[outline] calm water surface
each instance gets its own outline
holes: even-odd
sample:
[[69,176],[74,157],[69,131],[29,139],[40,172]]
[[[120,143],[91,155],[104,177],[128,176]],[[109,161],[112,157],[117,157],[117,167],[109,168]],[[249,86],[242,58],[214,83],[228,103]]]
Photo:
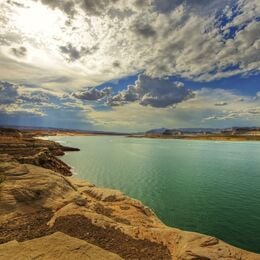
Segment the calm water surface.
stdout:
[[168,225],[186,230],[194,231],[215,236],[233,245],[256,252],[260,252],[260,142],[224,142],[177,140],[142,139],[120,137],[102,136],[103,137],[95,136],[91,137],[54,137],[53,140],[60,140],[62,144],[80,148],[81,152],[71,152],[62,157],[65,162],[72,166],[79,177],[86,179],[98,186],[108,187],[118,189],[130,196],[140,200],[154,210],[159,217]]

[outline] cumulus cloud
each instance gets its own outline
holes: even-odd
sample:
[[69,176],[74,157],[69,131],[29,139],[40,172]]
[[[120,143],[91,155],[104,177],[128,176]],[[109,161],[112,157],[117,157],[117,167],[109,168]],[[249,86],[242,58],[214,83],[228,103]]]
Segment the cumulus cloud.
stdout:
[[109,99],[108,103],[112,106],[120,105],[132,102],[138,101],[140,105],[162,108],[175,105],[185,100],[192,98],[194,95],[191,90],[184,87],[183,83],[179,82],[172,82],[168,80],[162,79],[153,79],[142,74],[138,76],[138,79],[135,83],[135,85],[129,85],[126,90],[121,91]]
[[[247,76],[259,74],[260,70],[260,30],[259,21],[260,7],[259,0],[244,1],[220,0],[205,1],[180,0],[133,0],[129,1],[107,0],[14,0],[0,2],[0,79],[21,84],[34,84],[38,90],[47,89],[60,95],[72,92],[75,102],[79,102],[83,110],[87,100],[102,100],[111,105],[109,113],[125,111],[130,107],[137,112],[141,107],[143,112],[168,109],[177,104],[175,118],[181,117],[195,124],[200,118],[231,117],[233,113],[238,114],[237,106],[243,106],[248,112],[243,114],[253,119],[259,96],[251,97],[252,104],[246,96],[233,95],[222,90],[200,90],[192,99],[193,93],[180,83],[166,83],[163,78],[170,76],[198,81],[210,81],[235,75]],[[21,88],[16,85],[10,88],[2,87],[6,92],[0,98],[2,104],[36,104],[46,105],[52,101],[37,94],[21,93]],[[135,74],[144,73],[135,84],[116,94],[95,88],[90,88],[77,92],[84,87],[97,86],[103,83]],[[202,116],[190,116],[196,106],[200,114],[204,103],[207,109]],[[191,111],[185,110],[184,106],[190,106]],[[163,114],[172,119],[171,114]],[[19,103],[14,101],[15,96]]]
[[35,116],[40,117],[45,116],[47,115],[38,108],[29,108],[21,106],[20,106],[17,104],[1,105],[0,103],[0,114],[10,115],[19,116]]
[[51,108],[56,109],[60,107],[56,104],[50,102],[50,98],[52,95],[46,92],[23,86],[7,82],[0,81],[0,112],[3,114],[30,115],[44,116],[45,114],[42,109]]
[[[30,51],[24,65],[36,69],[46,70],[46,64],[50,65],[46,72],[64,74],[60,76],[70,75],[83,86],[93,86],[92,78],[99,83],[142,71],[150,77],[179,76],[198,81],[208,81],[239,74],[243,75],[258,74],[260,66],[259,54],[259,35],[260,31],[259,21],[260,5],[258,0],[247,1],[239,0],[235,3],[229,0],[199,1],[165,1],[150,0],[144,1],[93,0],[71,0],[63,1],[45,0],[37,1],[38,5],[32,0],[28,0],[28,7],[26,12],[21,12],[12,5],[12,9],[3,3],[1,9],[1,35],[4,36],[3,43],[23,42]],[[49,13],[54,22],[49,26],[43,24],[40,20],[36,21],[45,31],[32,34],[28,18],[34,8],[39,11],[43,8],[44,13]],[[5,58],[9,58],[5,47],[0,51]],[[22,76],[13,71],[5,74],[15,74],[20,80]],[[13,22],[17,20],[22,21],[27,20],[26,25]],[[67,15],[70,17],[70,25],[66,26]],[[14,49],[14,52],[21,56],[23,52]],[[77,66],[72,65],[76,60]],[[117,62],[112,64],[116,57]],[[9,59],[9,64],[13,61]]]
[[34,103],[47,103],[49,100],[50,95],[45,92],[36,89],[36,90],[30,88],[26,88],[25,86],[15,84],[7,82],[0,81],[0,103],[3,104],[8,104],[20,102],[22,101]]
[[37,103],[47,103],[49,100],[49,95],[48,95],[45,93],[43,93],[39,91],[35,91],[30,93],[26,93],[24,94],[19,96],[19,100],[20,99],[26,102]]
[[102,89],[92,88],[88,88],[84,90],[73,93],[72,96],[78,99],[84,100],[95,101],[102,101],[111,106],[117,106],[126,104],[134,102],[138,102],[141,106],[150,106],[159,108],[163,108],[171,106],[174,106],[179,103],[194,97],[194,93],[189,89],[186,88],[182,82],[175,81],[173,82],[168,79],[153,79],[147,76],[140,74],[134,85],[128,85],[127,88],[120,91],[113,95],[111,87],[106,87]]
[[[101,125],[103,129],[116,129],[120,131],[125,130],[137,130],[144,131],[148,129],[164,127],[169,128],[173,128],[178,127],[182,128],[191,127],[231,127],[235,125],[242,125],[246,126],[251,125],[260,125],[260,104],[259,100],[254,100],[252,96],[240,95],[235,92],[229,90],[204,88],[195,91],[195,97],[180,103],[175,107],[169,107],[162,109],[150,106],[143,106],[136,102],[132,102],[128,103],[123,106],[115,106],[110,110],[90,110],[85,114],[93,121],[95,125]],[[220,100],[220,97],[228,103],[225,108],[213,105]],[[240,98],[244,98],[243,102],[239,101]]]
[[84,100],[94,101],[102,99],[109,96],[111,94],[112,90],[112,88],[110,87],[106,87],[100,90],[99,90],[95,88],[89,88],[86,90],[80,91],[72,94],[74,97],[79,99]]

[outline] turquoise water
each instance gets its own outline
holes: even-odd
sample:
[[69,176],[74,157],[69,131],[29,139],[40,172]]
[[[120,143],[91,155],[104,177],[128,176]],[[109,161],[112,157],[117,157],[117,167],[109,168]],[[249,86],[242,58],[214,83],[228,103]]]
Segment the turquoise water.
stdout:
[[103,137],[55,137],[56,140],[60,140],[66,145],[80,148],[81,152],[71,152],[62,157],[65,162],[72,166],[79,177],[86,179],[99,186],[108,187],[119,189],[128,195],[140,200],[154,210],[159,217],[168,225],[186,230],[198,232],[215,236],[233,245],[256,252],[260,252],[260,142],[224,142],[176,140],[140,139],[121,137],[101,136]]

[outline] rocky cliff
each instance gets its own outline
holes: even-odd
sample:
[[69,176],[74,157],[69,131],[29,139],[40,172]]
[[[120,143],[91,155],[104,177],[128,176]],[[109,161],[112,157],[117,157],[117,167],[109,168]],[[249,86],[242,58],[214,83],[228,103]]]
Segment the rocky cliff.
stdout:
[[39,166],[59,172],[67,176],[71,176],[72,174],[69,166],[56,157],[63,155],[65,151],[79,151],[79,149],[75,148],[61,146],[61,145],[52,141],[44,140],[37,139],[33,137],[27,137],[28,133],[24,134],[20,131],[12,129],[12,131],[4,131],[3,128],[0,132],[0,154],[8,154],[12,156],[16,160],[21,163],[26,163],[35,165]]
[[[96,187],[86,181],[76,179],[72,177],[64,176],[64,171],[57,167],[41,167],[37,160],[24,160],[15,152],[5,149],[0,156],[0,259],[126,259],[260,259],[260,255],[236,248],[212,237],[168,227],[161,222],[151,210],[138,201],[128,197],[119,191]],[[51,151],[54,144],[43,142],[45,151],[47,146],[50,159],[56,152]],[[21,136],[20,144],[24,143]],[[25,155],[34,157],[35,154]]]

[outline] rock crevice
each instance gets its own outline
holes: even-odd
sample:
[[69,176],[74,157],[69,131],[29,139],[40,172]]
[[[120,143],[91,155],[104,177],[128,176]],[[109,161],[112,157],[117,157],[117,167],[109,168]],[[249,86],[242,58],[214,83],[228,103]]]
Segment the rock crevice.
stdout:
[[[139,201],[128,197],[119,191],[108,189],[99,188],[86,181],[67,176],[69,172],[69,166],[66,171],[55,156],[66,148],[49,141],[31,141],[16,132],[17,137],[5,136],[5,142],[0,142],[0,259],[122,259],[247,259],[260,259],[260,255],[237,248],[227,244],[220,240],[209,236],[168,227],[162,223],[150,209],[146,207]],[[27,143],[34,143],[33,147]],[[0,139],[4,140],[3,134]]]

